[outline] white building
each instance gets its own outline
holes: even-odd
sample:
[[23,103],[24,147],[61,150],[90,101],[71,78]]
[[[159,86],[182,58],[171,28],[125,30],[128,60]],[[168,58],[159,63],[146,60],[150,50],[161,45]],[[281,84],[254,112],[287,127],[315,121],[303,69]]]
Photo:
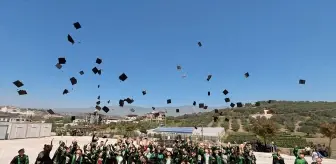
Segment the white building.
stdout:
[[132,114],[128,114],[130,115],[126,115],[125,118],[127,120],[133,121],[137,119],[138,115]]
[[0,108],[0,111],[6,113],[17,114],[29,116],[34,116],[35,114],[35,112],[33,111],[26,110],[22,110],[18,108],[9,106],[4,106]]
[[83,123],[87,122],[86,119],[76,119],[72,121],[74,122],[73,123],[79,124],[77,123]]

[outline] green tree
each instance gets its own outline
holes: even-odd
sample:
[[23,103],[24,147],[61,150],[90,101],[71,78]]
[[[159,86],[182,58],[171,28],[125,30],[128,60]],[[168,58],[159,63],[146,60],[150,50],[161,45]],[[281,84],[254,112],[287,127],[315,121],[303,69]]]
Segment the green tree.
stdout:
[[276,125],[274,124],[272,120],[268,119],[265,117],[257,117],[257,118],[254,123],[252,127],[252,131],[256,134],[264,139],[264,142],[266,146],[267,140],[267,139],[275,135],[277,131]]
[[236,132],[240,129],[240,125],[239,125],[237,120],[235,118],[233,121],[232,119],[231,125],[231,129]]
[[336,138],[336,122],[332,122],[334,123],[325,123],[321,124],[320,128],[320,132],[326,137],[328,137],[329,141],[329,145],[328,147],[330,151],[328,155],[330,156],[328,157],[330,157],[332,153],[331,144],[332,140]]

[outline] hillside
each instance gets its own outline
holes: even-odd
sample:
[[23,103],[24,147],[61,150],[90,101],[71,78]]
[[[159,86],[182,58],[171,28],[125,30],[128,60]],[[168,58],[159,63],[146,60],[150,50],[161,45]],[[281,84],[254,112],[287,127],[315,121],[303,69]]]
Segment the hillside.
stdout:
[[[246,132],[250,131],[250,125],[254,120],[256,115],[263,116],[264,110],[268,110],[268,114],[266,116],[275,121],[281,130],[285,132],[301,132],[304,134],[309,135],[318,133],[319,129],[319,124],[323,122],[328,122],[336,120],[336,102],[322,102],[294,101],[272,101],[271,103],[265,102],[261,102],[261,106],[257,107],[252,104],[245,104],[245,106],[241,108],[231,108],[219,109],[219,113],[222,113],[221,117],[218,113],[210,112],[204,112],[202,113],[185,115],[177,117],[171,117],[167,118],[167,126],[208,126],[217,127],[221,126],[233,131]],[[215,124],[213,121],[213,116],[218,116],[219,118]]]

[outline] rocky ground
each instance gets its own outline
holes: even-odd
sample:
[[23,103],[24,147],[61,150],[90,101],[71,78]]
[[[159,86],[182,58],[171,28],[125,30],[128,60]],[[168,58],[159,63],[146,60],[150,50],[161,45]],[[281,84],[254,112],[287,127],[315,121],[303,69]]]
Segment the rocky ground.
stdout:
[[[49,137],[45,138],[22,139],[14,140],[0,140],[0,164],[4,164],[9,163],[14,156],[17,155],[17,151],[22,148],[25,148],[26,152],[30,159],[30,164],[34,163],[38,153],[42,150],[44,144],[50,144],[50,142],[53,137]],[[70,144],[74,138],[78,141],[79,145],[83,145],[88,143],[91,139],[91,137],[78,137],[66,136],[62,137],[58,136],[54,136],[54,148],[51,154],[51,157],[58,146],[59,141],[61,140],[67,143],[68,144]],[[257,164],[271,164],[272,162],[271,154],[269,153],[255,153],[257,160]],[[290,164],[295,162],[294,161],[294,157],[285,155],[284,154],[285,162]],[[336,160],[327,159],[323,159],[323,164],[335,164]],[[307,163],[311,163],[311,157],[306,157]],[[117,140],[113,139],[109,139],[108,143],[113,143]]]

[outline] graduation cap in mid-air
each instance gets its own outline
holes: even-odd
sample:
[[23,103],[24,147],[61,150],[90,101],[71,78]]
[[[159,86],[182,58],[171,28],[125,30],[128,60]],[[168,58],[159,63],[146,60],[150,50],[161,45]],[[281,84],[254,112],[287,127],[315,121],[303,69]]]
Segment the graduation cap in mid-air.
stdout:
[[230,98],[226,98],[224,99],[226,103],[230,102]]
[[225,89],[223,92],[224,95],[226,95],[230,92],[229,91]]
[[124,100],[120,99],[119,102],[119,106],[122,107],[124,106]]
[[243,104],[241,102],[237,102],[237,107],[240,107],[238,108],[243,107]]
[[209,80],[213,77],[212,76],[210,73],[207,77],[207,81],[211,81]]
[[231,102],[230,107],[234,108],[232,107],[235,107],[235,105],[236,104],[232,103]]
[[19,95],[26,95],[27,93],[27,91],[25,90],[19,90],[17,91]]
[[100,88],[100,85],[99,85],[96,87]]
[[105,106],[101,109],[106,113],[108,113],[110,109],[106,106]]
[[268,100],[269,105],[271,102],[272,104],[272,100]]
[[208,91],[208,95],[209,97],[211,93],[209,92],[211,91]]
[[196,101],[193,101],[193,106],[196,106]]
[[70,43],[74,44],[75,42],[71,35],[69,34],[68,34],[67,38]]
[[135,101],[133,100],[135,99],[127,98],[123,100],[125,101],[129,104],[131,104]]
[[55,65],[56,68],[61,69],[62,67],[62,65],[58,63]]
[[200,42],[198,42],[198,46],[201,47],[202,47],[202,43]]
[[247,78],[250,76],[249,73],[250,72],[247,72],[243,75]]
[[220,111],[217,109],[214,110],[216,114],[217,113]]
[[96,105],[100,105],[100,103],[102,102],[98,101],[97,100]]
[[99,100],[100,100],[100,95],[96,98]]
[[99,69],[96,67],[95,66],[92,70],[93,73],[96,74],[101,75],[101,69]]
[[179,109],[176,109],[176,113],[179,113]]
[[128,78],[126,74],[124,73],[123,73],[119,76],[119,80],[124,81]]
[[208,106],[204,106],[203,109],[206,109],[204,110],[208,109]]
[[63,57],[59,58],[58,59],[58,64],[66,64],[66,59]]
[[171,99],[167,99],[167,104],[170,104],[171,103]]
[[229,119],[227,118],[224,119],[226,120],[224,121],[229,122]]
[[76,30],[77,30],[81,28],[81,26],[79,22],[76,22],[73,24]]
[[79,74],[82,75],[84,74],[84,71],[80,71]]
[[130,110],[131,112],[135,112],[135,109],[131,108]]
[[77,118],[75,116],[71,116],[71,121],[73,121]]
[[102,63],[102,59],[98,58],[97,57],[96,62],[97,64],[101,64]]
[[300,84],[304,85],[306,82],[306,80],[301,79],[299,80],[299,84]]
[[107,102],[109,105],[110,101],[110,100],[108,100]]
[[17,80],[13,82],[14,85],[19,88],[25,85],[19,80]]
[[48,113],[52,115],[53,114],[55,114],[53,110],[52,109],[48,109],[47,112]]
[[75,77],[71,77],[73,78],[70,78],[70,81],[72,85],[78,84],[77,83],[77,79]]
[[99,110],[100,112],[101,108],[99,105],[98,105],[96,105],[95,109]]
[[260,106],[262,104],[260,102],[256,102],[255,105],[256,106]]
[[146,90],[143,90],[142,93],[142,95],[146,95],[147,94]]
[[179,65],[177,65],[177,70],[181,70],[181,66]]
[[63,94],[64,95],[69,93],[70,92],[66,89],[64,89]]
[[152,107],[152,110],[155,110],[155,107]]
[[198,106],[198,108],[204,108],[204,103],[199,103]]

